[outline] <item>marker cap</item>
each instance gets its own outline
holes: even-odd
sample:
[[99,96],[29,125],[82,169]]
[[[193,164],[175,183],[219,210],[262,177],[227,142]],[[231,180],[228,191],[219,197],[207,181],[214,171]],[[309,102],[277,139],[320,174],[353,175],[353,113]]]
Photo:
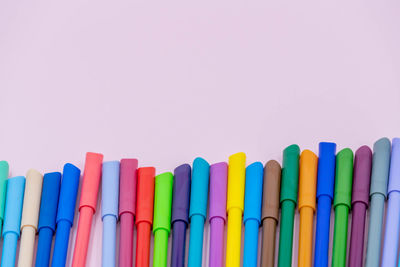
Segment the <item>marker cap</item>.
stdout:
[[368,206],[369,199],[370,181],[371,173],[372,157],[372,153],[371,149],[367,146],[362,146],[355,152],[354,167],[353,177],[352,200],[352,204],[359,202],[363,202]]
[[271,160],[266,163],[264,170],[263,194],[262,215],[262,220],[268,218],[272,218],[278,221],[279,217],[280,194],[281,174],[281,167],[279,163],[275,160]]
[[336,157],[336,144],[328,142],[320,142],[319,145],[318,173],[317,177],[317,199],[322,195],[326,195],[333,199],[334,193],[334,184]]
[[82,184],[81,191],[81,195],[80,199],[79,210],[83,207],[89,207],[93,209],[93,213],[97,212],[96,211],[98,191],[100,183],[101,175],[101,170],[103,158],[103,154],[88,152],[86,155],[85,165]]
[[244,206],[244,216],[243,221],[245,222],[249,219],[257,220],[260,225],[261,221],[261,210],[262,200],[263,178],[263,166],[261,162],[256,162],[249,165],[246,169],[245,193]]
[[144,221],[153,224],[153,216],[155,180],[155,167],[143,167],[138,169],[137,197],[136,218],[136,224]]
[[280,198],[280,203],[286,200],[290,200],[297,204],[298,185],[299,169],[299,157],[300,149],[298,145],[294,144],[284,149],[283,154],[283,159],[282,176]]
[[7,162],[5,161],[0,161],[0,220],[4,221],[4,212],[6,196],[7,179],[9,174],[9,166]]
[[301,153],[300,160],[300,167],[299,190],[299,210],[303,207],[311,207],[315,212],[316,204],[316,192],[317,174],[318,158],[315,153],[309,150],[305,150]]
[[171,212],[172,196],[173,180],[173,176],[171,172],[167,172],[156,176],[155,179],[155,188],[154,211],[154,216],[153,233],[160,228],[166,230],[169,234],[171,225]]
[[31,226],[37,229],[40,204],[41,195],[42,189],[43,177],[41,173],[34,169],[30,169],[27,173],[26,178],[24,198],[23,210],[21,222],[21,229],[26,226]]
[[57,224],[61,220],[65,220],[70,222],[71,226],[73,225],[75,210],[76,201],[78,190],[81,170],[77,167],[70,163],[64,165],[59,198],[59,202],[57,212]]
[[3,227],[3,237],[6,233],[11,232],[15,233],[19,238],[20,234],[20,230],[22,211],[24,195],[25,182],[25,178],[22,176],[18,176],[13,178],[8,179],[6,199],[5,214],[4,222]]
[[215,217],[219,217],[226,221],[226,209],[227,187],[227,182],[228,166],[226,162],[220,162],[210,166],[210,193],[209,216],[209,221]]
[[391,160],[389,178],[388,190],[388,194],[392,191],[400,191],[400,138],[394,138],[392,141],[392,145]]
[[245,181],[246,156],[243,152],[242,152],[231,155],[229,158],[227,190],[227,211],[231,208],[240,208],[243,212],[244,206]]
[[119,201],[119,216],[126,212],[130,213],[135,215],[136,211],[136,195],[137,177],[138,159],[122,159],[120,165],[120,178]]
[[391,146],[390,140],[387,138],[382,138],[374,143],[373,151],[372,170],[371,176],[370,195],[377,193],[382,193],[386,198],[387,194],[388,179],[390,162]]
[[61,172],[53,172],[51,173],[45,173],[43,180],[43,184],[41,196],[40,209],[38,228],[39,230],[44,227],[47,227],[55,231],[57,210],[59,197],[59,193],[61,180]]
[[334,203],[334,207],[340,204],[347,205],[350,210],[351,204],[352,181],[353,169],[353,153],[351,149],[346,148],[337,153],[336,159],[336,173],[335,182]]
[[209,185],[209,163],[202,158],[199,157],[194,160],[193,165],[193,169],[191,185],[190,200],[190,210],[189,215],[190,217],[196,214],[199,214],[206,218],[207,210],[208,193]]
[[191,174],[191,167],[187,164],[183,164],[174,169],[174,175],[173,188],[172,211],[172,224],[177,220],[184,221],[187,225],[189,222],[189,204],[190,196]]
[[108,161],[103,163],[102,168],[102,202],[101,206],[102,214],[102,219],[107,215],[112,215],[118,218],[118,211],[119,189],[119,185],[120,165],[119,161]]

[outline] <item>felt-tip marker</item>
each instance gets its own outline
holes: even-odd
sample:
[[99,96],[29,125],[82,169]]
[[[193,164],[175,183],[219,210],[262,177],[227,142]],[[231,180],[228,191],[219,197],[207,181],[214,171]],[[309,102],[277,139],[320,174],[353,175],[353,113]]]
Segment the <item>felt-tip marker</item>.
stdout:
[[32,266],[34,253],[35,237],[37,230],[39,213],[42,188],[43,178],[42,174],[35,170],[32,169],[27,172],[25,188],[23,209],[21,221],[21,237],[18,261],[18,266],[21,267]]
[[190,200],[190,209],[189,213],[191,230],[190,233],[189,245],[188,260],[188,267],[202,267],[203,249],[203,244],[204,224],[206,219],[207,213],[208,192],[209,186],[209,165],[203,158],[196,158],[193,163],[193,169],[191,185]]
[[84,267],[86,264],[86,260],[93,216],[96,211],[99,185],[100,185],[103,156],[102,154],[87,152],[86,158],[80,197],[79,210],[79,215],[78,228],[76,236],[73,258],[72,263],[72,267]]
[[315,242],[314,263],[314,267],[328,267],[329,244],[330,228],[330,221],[332,205],[334,193],[336,154],[336,144],[328,142],[320,142],[319,147],[318,173],[317,176],[317,207],[316,230]]
[[284,149],[283,154],[283,163],[280,196],[281,210],[280,231],[279,242],[278,263],[278,267],[290,267],[292,264],[292,255],[293,235],[294,219],[295,209],[297,202],[299,171],[299,157],[300,149],[298,145],[291,145]]
[[394,138],[392,141],[392,147],[390,167],[389,175],[388,190],[388,199],[386,215],[386,221],[384,238],[382,256],[382,260],[381,267],[392,267],[397,266],[398,254],[399,241],[400,221],[400,179],[400,138]]
[[154,192],[155,182],[155,167],[143,167],[138,169],[137,184],[137,195],[136,218],[137,235],[136,246],[136,260],[135,267],[150,267],[150,249],[151,231],[151,227],[153,223]]
[[102,199],[101,206],[103,226],[102,257],[102,267],[114,267],[116,264],[116,237],[118,214],[119,185],[120,167],[120,161],[108,161],[103,163],[102,168]]
[[348,217],[351,204],[352,185],[353,169],[353,153],[348,147],[338,152],[336,159],[336,174],[335,181],[334,202],[335,218],[333,242],[332,255],[332,267],[346,267],[347,236],[348,228]]
[[278,224],[279,216],[279,202],[280,194],[281,172],[281,167],[279,163],[274,160],[270,160],[265,164],[264,171],[263,192],[262,215],[262,237],[261,260],[261,266],[266,267],[275,267],[275,253],[276,233],[276,229]]
[[75,211],[76,201],[78,191],[80,175],[80,169],[70,163],[64,165],[58,203],[56,222],[56,232],[51,266],[53,267],[66,266],[66,261],[67,257],[70,233],[70,230],[73,224]]
[[3,247],[1,261],[1,267],[15,267],[16,253],[18,240],[20,236],[20,229],[25,185],[25,177],[21,176],[8,179],[7,186],[5,212],[2,236],[3,234]]
[[380,262],[381,242],[376,242],[381,240],[384,209],[385,201],[387,194],[387,188],[390,162],[391,144],[389,138],[382,138],[375,142],[373,149],[373,155],[371,176],[370,195],[370,210],[369,223],[367,249],[365,263],[365,267],[379,267]]
[[226,266],[233,267],[240,267],[241,243],[241,235],[242,217],[244,206],[245,180],[246,155],[241,152],[230,156],[229,158],[228,173],[227,200],[227,212],[228,216],[227,229],[226,262]]
[[169,172],[168,172],[157,175],[155,178],[155,188],[154,211],[154,222],[153,226],[154,240],[153,267],[167,267],[168,257],[168,239],[170,231],[171,225],[171,211],[172,199],[173,179],[173,175]]
[[210,166],[210,189],[209,212],[210,237],[209,254],[209,267],[219,267],[223,266],[224,246],[224,228],[226,220],[226,208],[227,186],[227,180],[228,166],[226,162],[220,162]]
[[350,244],[348,264],[349,267],[362,267],[364,262],[363,252],[364,250],[364,233],[366,217],[366,213],[369,203],[370,182],[372,158],[372,152],[368,146],[361,146],[355,153],[352,195],[352,217],[350,239]]
[[189,204],[190,196],[191,174],[191,167],[187,164],[183,164],[174,169],[174,175],[173,187],[172,210],[172,217],[171,221],[172,229],[172,242],[171,263],[171,267],[185,267],[185,251],[186,231],[188,226],[189,220]]
[[244,214],[243,219],[245,227],[244,243],[243,262],[243,267],[257,267],[258,255],[258,240],[259,228],[261,221],[262,190],[263,188],[263,166],[261,162],[256,162],[246,167],[246,173],[244,207]]
[[122,159],[120,165],[119,201],[120,234],[119,245],[119,267],[132,267],[133,263],[133,254],[134,220],[136,212],[136,197],[138,159]]
[[61,180],[61,173],[57,172],[53,172],[51,173],[46,173],[43,178],[42,192],[41,197],[39,218],[38,231],[39,236],[38,241],[35,266],[38,267],[49,267],[51,249],[52,245],[53,235],[55,231],[56,225],[56,220],[60,186]]
[[316,194],[317,172],[318,157],[310,150],[305,150],[300,154],[299,181],[299,205],[300,221],[298,259],[298,267],[312,267],[312,255],[313,233],[313,221],[316,204]]

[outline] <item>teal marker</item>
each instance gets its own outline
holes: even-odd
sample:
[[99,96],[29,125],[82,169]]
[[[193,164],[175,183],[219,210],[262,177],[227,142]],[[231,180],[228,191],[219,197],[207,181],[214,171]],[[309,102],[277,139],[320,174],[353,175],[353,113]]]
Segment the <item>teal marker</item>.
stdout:
[[5,161],[0,161],[0,233],[1,233],[4,220],[4,212],[6,196],[7,180],[9,173],[9,166],[7,162]]

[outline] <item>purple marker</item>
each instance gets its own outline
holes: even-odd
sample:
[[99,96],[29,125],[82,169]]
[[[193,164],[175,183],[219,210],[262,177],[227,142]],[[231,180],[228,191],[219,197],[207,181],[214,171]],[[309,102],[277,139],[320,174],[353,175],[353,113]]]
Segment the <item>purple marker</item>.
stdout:
[[226,209],[227,187],[227,177],[228,165],[224,162],[220,162],[222,163],[217,163],[210,166],[210,199],[209,216],[210,230],[209,263],[209,267],[219,267],[223,266],[224,252],[224,230],[226,218]]
[[173,191],[172,210],[172,217],[171,221],[172,227],[172,242],[171,263],[171,267],[185,267],[185,249],[186,231],[189,221],[189,202],[190,198],[191,176],[191,168],[189,164],[184,164],[177,167],[174,171]]

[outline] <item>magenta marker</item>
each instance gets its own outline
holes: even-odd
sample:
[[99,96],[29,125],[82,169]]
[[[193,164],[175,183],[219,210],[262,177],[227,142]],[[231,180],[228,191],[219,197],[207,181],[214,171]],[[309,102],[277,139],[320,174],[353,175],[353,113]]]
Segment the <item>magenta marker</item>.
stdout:
[[217,163],[210,166],[210,203],[209,212],[210,234],[209,259],[209,267],[218,267],[223,266],[224,254],[224,232],[226,217],[226,209],[227,187],[227,177],[228,165],[224,162],[220,162],[222,163]]

